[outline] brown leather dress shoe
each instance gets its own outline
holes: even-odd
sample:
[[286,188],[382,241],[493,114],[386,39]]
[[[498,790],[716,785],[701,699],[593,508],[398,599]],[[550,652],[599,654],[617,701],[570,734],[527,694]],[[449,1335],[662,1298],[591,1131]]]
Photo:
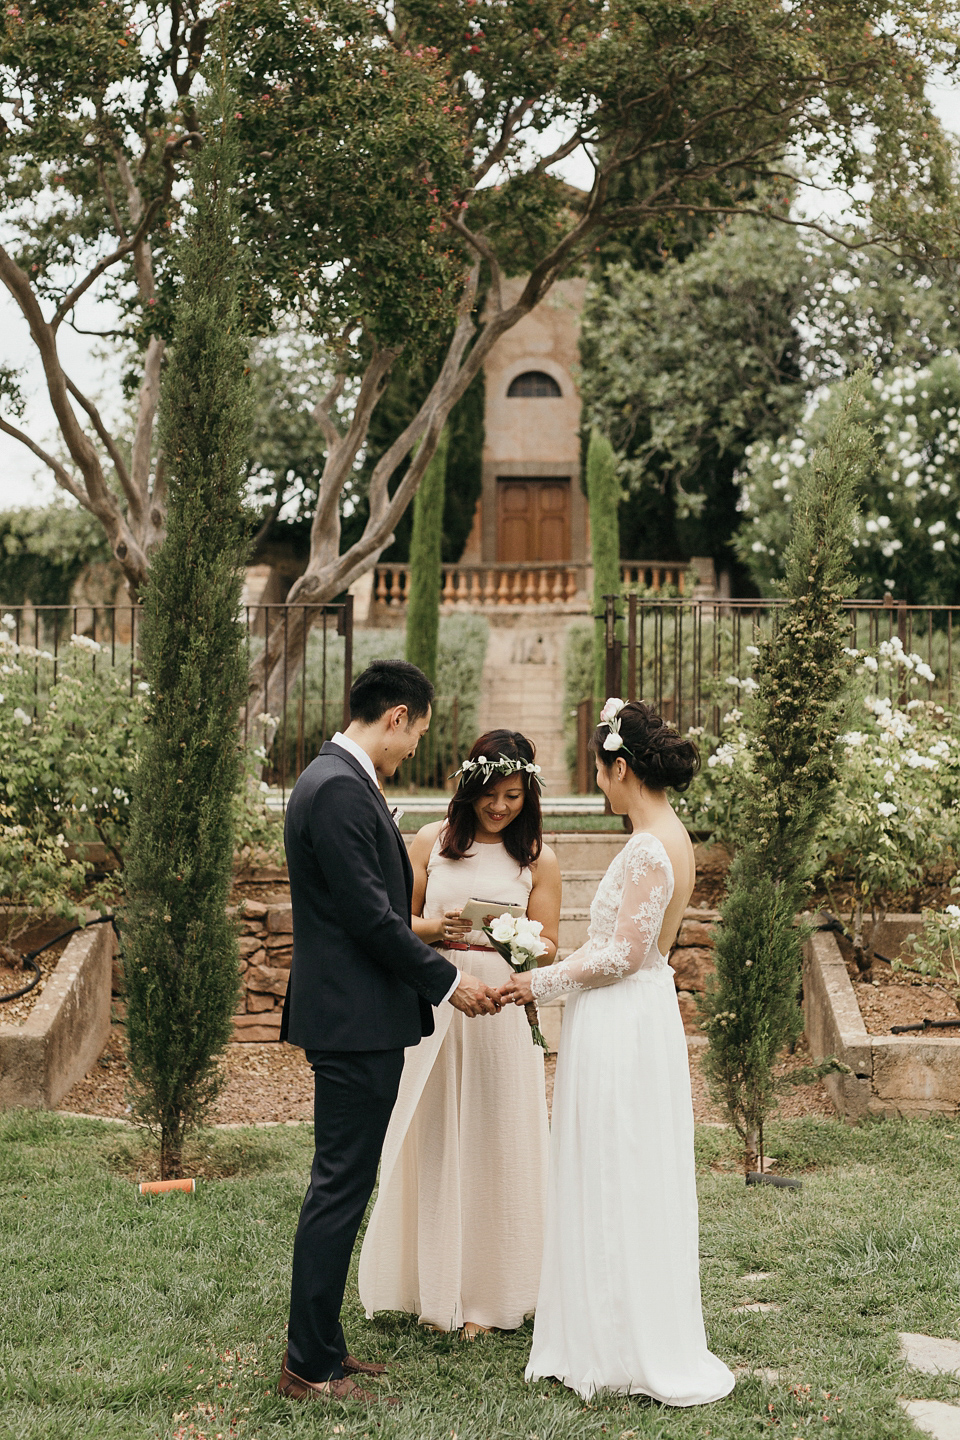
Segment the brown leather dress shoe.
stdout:
[[355,1401],[366,1404],[384,1403],[394,1407],[399,1403],[396,1397],[382,1396],[363,1389],[347,1375],[342,1378],[318,1382],[310,1382],[290,1371],[284,1362],[278,1387],[279,1393],[287,1398],[298,1400]]
[[363,1362],[348,1354],[342,1361],[342,1367],[346,1375],[358,1374],[372,1376],[380,1376],[387,1373],[387,1365],[375,1362]]

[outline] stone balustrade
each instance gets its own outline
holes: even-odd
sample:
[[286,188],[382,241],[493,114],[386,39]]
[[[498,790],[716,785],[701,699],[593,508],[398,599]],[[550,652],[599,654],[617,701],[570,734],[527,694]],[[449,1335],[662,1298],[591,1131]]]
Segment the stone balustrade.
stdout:
[[[545,606],[561,607],[587,603],[592,581],[592,567],[579,563],[531,562],[527,563],[455,564],[442,566],[442,605],[476,610],[502,607]],[[625,589],[639,588],[658,592],[670,586],[683,595],[686,567],[682,564],[635,560],[621,562],[621,579]],[[377,564],[374,574],[372,604],[382,610],[400,610],[407,605],[410,583],[410,566],[400,562]]]

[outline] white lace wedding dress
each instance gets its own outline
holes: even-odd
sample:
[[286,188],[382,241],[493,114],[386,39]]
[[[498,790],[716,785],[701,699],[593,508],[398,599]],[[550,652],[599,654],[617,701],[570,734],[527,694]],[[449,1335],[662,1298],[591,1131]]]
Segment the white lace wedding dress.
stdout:
[[598,1390],[648,1395],[668,1405],[689,1406],[717,1400],[733,1389],[734,1375],[708,1350],[701,1310],[691,1094],[686,1043],[671,970],[657,943],[674,887],[673,870],[662,843],[649,833],[636,833],[610,865],[593,900],[588,942],[566,961],[533,972],[532,986],[538,1002],[568,994],[554,1092],[544,1253],[528,1380],[554,1376],[587,1400]]

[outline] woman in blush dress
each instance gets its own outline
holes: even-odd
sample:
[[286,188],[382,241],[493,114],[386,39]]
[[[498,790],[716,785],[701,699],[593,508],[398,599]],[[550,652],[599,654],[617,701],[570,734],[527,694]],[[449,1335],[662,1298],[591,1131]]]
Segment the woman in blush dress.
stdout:
[[[359,1293],[368,1317],[381,1310],[405,1311],[443,1332],[459,1330],[469,1339],[489,1329],[516,1329],[536,1307],[546,1190],[548,1135],[542,1050],[534,1044],[524,1011],[507,1006],[500,1015],[469,1023],[448,1004],[436,1008],[434,1034],[406,1052],[403,1077],[383,1149],[378,1195],[362,1247],[359,1265]],[[528,917],[542,924],[546,964],[556,955],[562,882],[555,854],[542,843],[538,772],[532,743],[520,733],[497,729],[480,737],[469,754],[445,820],[422,828],[410,849],[414,868],[413,927],[418,934],[492,988],[499,988],[513,971],[482,932],[460,918],[460,908],[471,899],[524,906]],[[501,1239],[522,1215],[528,1228],[529,1244],[520,1256],[504,1254]]]
[[[520,1004],[567,994],[554,1093],[549,1190],[542,1274],[527,1380],[554,1376],[587,1400],[598,1391],[647,1395],[667,1405],[690,1406],[714,1401],[731,1392],[735,1376],[707,1347],[701,1307],[691,1091],[685,1038],[668,955],[695,885],[695,861],[689,836],[669,803],[667,788],[686,789],[700,762],[696,749],[642,702],[607,701],[594,739],[598,782],[615,813],[629,815],[634,831],[601,880],[591,908],[590,936],[582,948],[555,966],[510,977],[500,998]],[[523,1253],[524,1227],[521,1220],[511,1229],[518,1242],[507,1253]]]

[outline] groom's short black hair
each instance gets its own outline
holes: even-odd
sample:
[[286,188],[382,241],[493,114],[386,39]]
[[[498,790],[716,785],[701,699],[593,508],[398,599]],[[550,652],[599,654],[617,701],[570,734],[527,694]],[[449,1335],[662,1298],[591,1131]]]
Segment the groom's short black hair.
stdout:
[[434,698],[434,687],[424,673],[416,666],[406,661],[396,660],[374,660],[353,682],[350,692],[350,718],[365,724],[373,724],[388,710],[400,705],[407,707],[409,721],[417,720],[426,714]]

